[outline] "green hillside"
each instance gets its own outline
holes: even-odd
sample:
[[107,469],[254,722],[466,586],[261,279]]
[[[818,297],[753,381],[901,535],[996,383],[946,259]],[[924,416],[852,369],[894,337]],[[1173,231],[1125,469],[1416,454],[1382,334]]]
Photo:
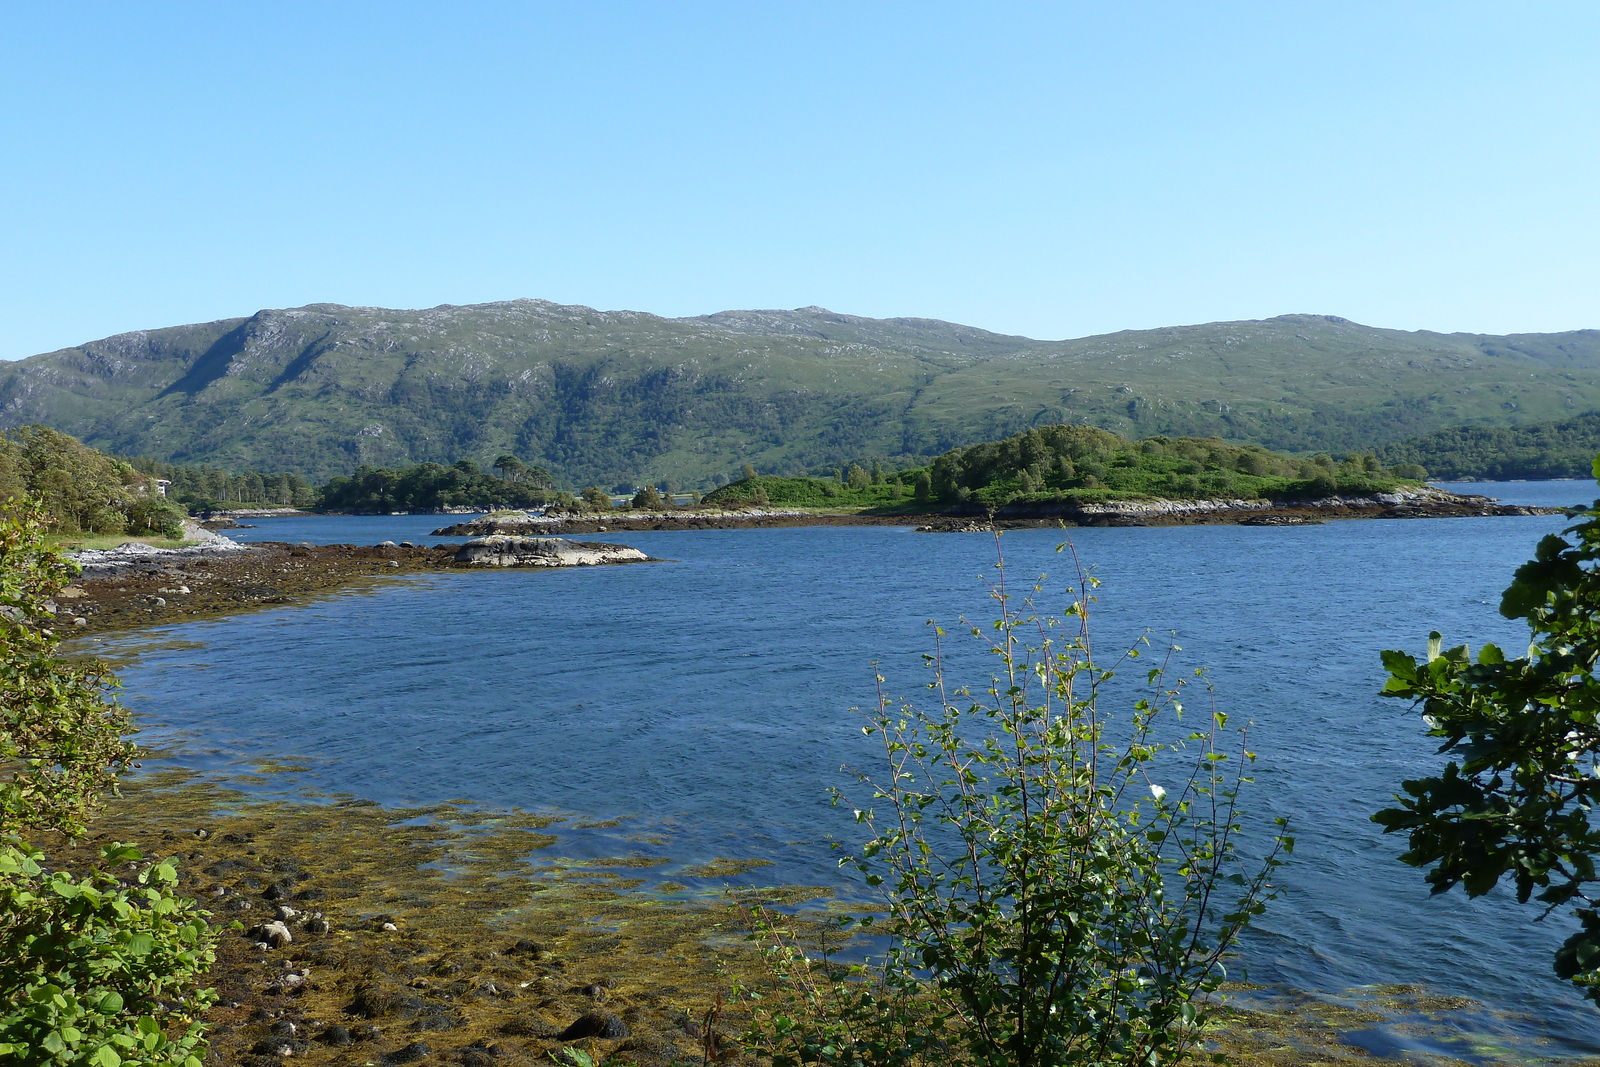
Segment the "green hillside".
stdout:
[[746,461],[769,473],[813,469],[873,456],[910,462],[1046,424],[1087,423],[1130,436],[1216,436],[1297,451],[1366,449],[1456,425],[1498,426],[1555,420],[1600,407],[1600,331],[1502,337],[1381,330],[1325,316],[1297,315],[1044,342],[930,320],[857,318],[818,309],[730,312],[682,320],[527,300],[415,311],[316,305],[205,324],[129,333],[0,367],[0,427],[40,421],[114,453],[243,469],[296,470],[315,481],[356,468],[470,458],[485,466],[507,452],[547,468],[563,484],[667,481],[703,487],[728,478]]

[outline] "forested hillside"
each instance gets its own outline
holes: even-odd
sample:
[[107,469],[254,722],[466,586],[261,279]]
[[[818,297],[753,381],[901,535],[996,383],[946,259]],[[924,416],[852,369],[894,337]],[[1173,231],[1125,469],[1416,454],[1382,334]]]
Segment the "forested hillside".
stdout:
[[1588,412],[1569,420],[1516,427],[1454,427],[1382,447],[1378,453],[1386,462],[1421,464],[1433,478],[1498,480],[1590,477],[1593,460],[1600,451],[1600,413]]
[[313,483],[357,468],[471,459],[483,466],[507,452],[546,467],[560,484],[662,482],[705,487],[729,479],[744,461],[768,471],[796,471],[877,456],[907,466],[959,447],[1054,423],[1087,423],[1127,435],[1214,436],[1296,451],[1365,449],[1453,426],[1544,422],[1600,407],[1600,331],[1497,337],[1374,329],[1329,316],[1296,315],[1044,342],[925,319],[865,319],[816,309],[736,312],[682,319],[524,301],[412,311],[315,305],[211,323],[124,334],[0,367],[0,426],[40,421],[114,453],[236,469],[296,470]]

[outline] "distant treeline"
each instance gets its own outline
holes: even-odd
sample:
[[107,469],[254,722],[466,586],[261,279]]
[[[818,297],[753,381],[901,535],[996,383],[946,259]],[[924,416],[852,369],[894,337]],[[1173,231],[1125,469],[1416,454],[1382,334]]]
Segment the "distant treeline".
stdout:
[[1376,453],[1387,463],[1410,463],[1424,466],[1431,478],[1497,480],[1589,477],[1595,456],[1600,450],[1600,412],[1588,412],[1565,421],[1514,427],[1455,427],[1386,446]]
[[552,502],[557,495],[548,472],[541,467],[528,465],[508,454],[497,459],[494,468],[502,473],[499,477],[483,471],[474,461],[463,459],[449,466],[435,463],[424,463],[398,469],[361,467],[351,477],[336,476],[320,489],[316,506],[323,510],[357,512],[431,511],[462,507],[487,509],[531,507]]
[[759,476],[747,468],[745,477],[706,496],[706,504],[894,508],[975,504],[993,507],[1017,501],[1094,501],[1128,497],[1284,499],[1379,492],[1426,476],[1422,467],[1405,462],[1389,467],[1371,453],[1293,457],[1256,446],[1230,444],[1216,438],[1150,437],[1135,441],[1094,427],[1059,425],[1034,428],[1006,439],[949,451],[927,466],[888,473],[855,464],[833,479]]
[[152,482],[132,466],[82,444],[77,439],[39,425],[28,425],[0,434],[0,507],[30,496],[41,503],[54,533],[151,534],[181,538],[183,513],[161,497]]
[[201,511],[247,503],[302,507],[312,506],[317,501],[317,491],[298,473],[267,473],[247,471],[236,474],[221,468],[172,464],[146,457],[137,457],[126,461],[144,475],[169,481],[168,498],[192,510]]
[[1389,468],[1372,453],[1351,453],[1338,458],[1325,454],[1301,459],[1252,445],[1233,445],[1216,438],[1154,436],[1135,441],[1094,427],[1058,425],[1032,429],[1007,439],[951,450],[913,476],[917,498],[948,504],[972,502],[995,506],[1016,500],[1103,499],[1121,496],[1176,498],[1290,498],[1379,491],[1425,475],[1422,468],[1404,464]]

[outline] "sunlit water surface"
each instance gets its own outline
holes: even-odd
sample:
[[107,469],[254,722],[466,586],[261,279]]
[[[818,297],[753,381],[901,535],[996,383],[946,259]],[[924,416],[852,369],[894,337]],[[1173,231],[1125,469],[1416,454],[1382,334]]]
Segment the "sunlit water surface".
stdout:
[[[481,804],[625,817],[623,833],[659,835],[662,849],[686,863],[717,856],[769,858],[758,880],[838,884],[826,840],[854,829],[827,801],[828,787],[851,784],[840,765],[873,766],[854,708],[873,704],[875,660],[897,694],[921,696],[933,618],[960,635],[959,619],[988,620],[996,544],[990,536],[920,534],[904,528],[863,527],[613,534],[668,562],[596,569],[447,574],[397,581],[370,592],[107,640],[100,649],[126,658],[125,693],[149,726],[146,744],[175,746],[179,763],[225,775],[268,761],[307,760],[297,786],[405,805],[465,797]],[[1183,666],[1208,666],[1221,708],[1251,723],[1260,780],[1249,802],[1255,817],[1288,816],[1299,842],[1279,899],[1251,935],[1245,956],[1252,982],[1331,995],[1376,984],[1415,983],[1484,1003],[1466,1026],[1525,1051],[1600,1053],[1598,1016],[1550,974],[1548,960],[1567,930],[1503,899],[1429,898],[1419,872],[1394,860],[1403,844],[1368,821],[1406,779],[1440,766],[1415,716],[1403,702],[1379,699],[1381,649],[1421,649],[1431,628],[1452,642],[1526,644],[1526,630],[1497,615],[1498,593],[1538,538],[1565,525],[1561,517],[1332,522],[1321,526],[1080,529],[1069,534],[1080,558],[1103,581],[1095,624],[1099,648],[1176,630]],[[433,543],[440,516],[261,519],[239,539],[371,543],[385,538]],[[1002,538],[1012,582],[1049,573],[1043,607],[1057,606],[1072,563],[1057,552],[1063,532],[1029,529]],[[1594,487],[1577,481],[1454,487],[1519,503],[1586,503]],[[959,637],[952,668],[963,679],[981,680],[990,663]],[[627,847],[627,837],[588,848]]]

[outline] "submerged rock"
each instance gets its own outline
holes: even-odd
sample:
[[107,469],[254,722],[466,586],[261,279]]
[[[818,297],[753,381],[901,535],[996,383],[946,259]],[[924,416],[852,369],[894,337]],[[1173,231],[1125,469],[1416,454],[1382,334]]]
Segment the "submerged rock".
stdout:
[[572,541],[555,537],[531,537],[497,534],[471,540],[462,545],[455,557],[456,563],[477,566],[524,567],[557,567],[601,565],[648,561],[650,557],[640,550],[625,545]]

